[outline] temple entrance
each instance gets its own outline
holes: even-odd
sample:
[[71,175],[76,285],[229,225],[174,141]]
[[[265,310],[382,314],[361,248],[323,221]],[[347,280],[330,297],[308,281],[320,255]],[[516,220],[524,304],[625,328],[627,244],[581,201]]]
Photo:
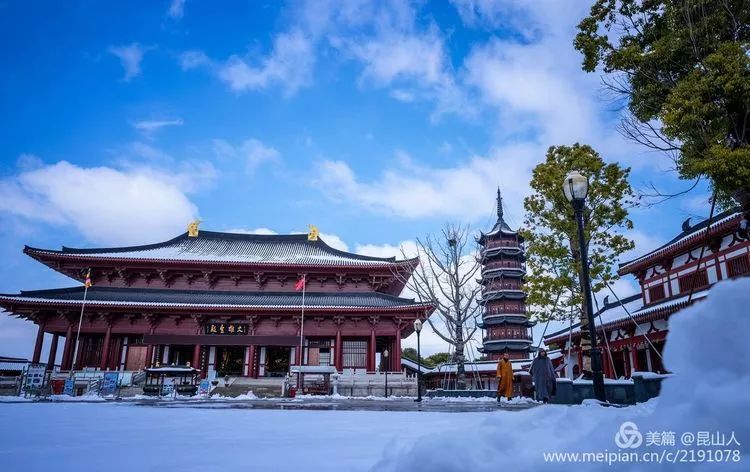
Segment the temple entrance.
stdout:
[[288,373],[290,364],[291,348],[287,347],[266,347],[266,362],[265,377],[283,377]]
[[193,350],[194,350],[193,346],[185,345],[171,345],[169,352],[168,361],[169,365],[186,365],[187,362],[192,362]]
[[240,376],[243,372],[243,361],[245,349],[244,347],[216,347],[216,371],[219,376]]

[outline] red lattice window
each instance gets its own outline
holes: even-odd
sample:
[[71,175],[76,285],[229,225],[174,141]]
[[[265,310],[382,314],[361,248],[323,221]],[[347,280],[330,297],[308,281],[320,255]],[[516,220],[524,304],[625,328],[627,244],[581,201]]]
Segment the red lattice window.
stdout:
[[702,288],[708,286],[708,279],[706,269],[691,273],[681,277],[678,279],[680,291],[681,293]]
[[747,255],[743,255],[726,261],[728,275],[730,278],[745,275],[750,273],[750,259]]
[[367,359],[368,341],[362,341],[344,340],[342,348],[343,366],[345,368],[366,368],[367,364]]
[[659,284],[648,289],[649,293],[649,298],[651,303],[665,298],[665,293],[664,284]]

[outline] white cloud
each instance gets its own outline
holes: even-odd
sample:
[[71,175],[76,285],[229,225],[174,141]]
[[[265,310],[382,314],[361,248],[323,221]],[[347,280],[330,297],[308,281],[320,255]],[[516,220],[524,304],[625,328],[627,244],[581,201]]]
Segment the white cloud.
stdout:
[[110,46],[108,51],[119,59],[124,70],[123,81],[129,81],[141,74],[141,62],[147,50],[139,45],[136,41],[130,45],[122,46]]
[[[367,17],[371,22],[372,34],[353,34],[346,29],[352,24],[351,18],[339,19],[339,23],[333,26],[329,38],[330,44],[344,55],[360,62],[363,67],[359,80],[361,86],[371,86],[391,89],[390,94],[394,99],[404,102],[412,102],[418,100],[435,100],[436,108],[433,118],[445,113],[454,113],[466,116],[474,116],[475,109],[455,79],[450,59],[446,51],[444,34],[433,24],[423,31],[416,27],[415,13],[410,6],[383,4]],[[353,22],[356,26],[362,26],[357,22]]]
[[167,14],[170,18],[177,20],[181,19],[184,15],[184,7],[187,0],[172,0],[168,9]]
[[250,138],[242,142],[239,146],[235,146],[225,140],[219,139],[213,139],[213,145],[214,151],[219,157],[226,158],[239,158],[244,160],[247,172],[251,174],[260,166],[267,163],[280,161],[281,155],[278,150],[254,138]]
[[147,134],[155,132],[165,127],[174,126],[182,126],[184,123],[182,119],[178,118],[179,119],[163,120],[145,120],[139,121],[133,124],[133,127],[137,130]]
[[122,171],[107,167],[84,168],[63,161],[19,174],[0,181],[0,212],[16,215],[30,221],[56,225],[74,227],[89,240],[96,243],[113,244],[129,244],[151,242],[178,234],[198,213],[196,206],[189,200],[186,194],[175,182],[179,177],[165,175],[157,171],[146,172],[142,170]]
[[211,60],[203,51],[199,50],[190,50],[184,52],[180,54],[179,59],[181,68],[185,71],[193,69],[204,66],[208,66],[212,64]]
[[309,84],[312,80],[312,73],[315,62],[315,55],[314,46],[310,39],[299,30],[293,30],[276,36],[271,53],[266,57],[260,60],[258,65],[250,65],[250,58],[245,58],[238,56],[231,56],[218,70],[218,77],[229,85],[230,89],[240,92],[263,89],[273,85],[278,85],[284,89],[287,95],[293,95],[300,88]]
[[317,187],[322,189],[329,198],[345,203],[363,207],[373,211],[409,218],[446,217],[475,222],[491,214],[496,189],[498,185],[502,188],[508,205],[519,215],[523,197],[529,192],[528,183],[532,167],[544,157],[544,149],[537,146],[518,145],[495,149],[489,157],[475,156],[453,167],[441,168],[427,168],[411,163],[407,157],[399,157],[395,166],[387,169],[377,178],[364,182],[348,164],[342,161],[325,160],[321,163],[314,181]]
[[18,158],[16,162],[18,168],[23,171],[32,170],[43,166],[43,162],[37,155],[28,153],[22,153]]
[[416,242],[411,240],[403,241],[397,245],[385,244],[378,245],[374,244],[357,244],[355,247],[355,253],[376,257],[395,257],[398,259],[402,259],[404,254],[408,258],[416,257],[418,254]]

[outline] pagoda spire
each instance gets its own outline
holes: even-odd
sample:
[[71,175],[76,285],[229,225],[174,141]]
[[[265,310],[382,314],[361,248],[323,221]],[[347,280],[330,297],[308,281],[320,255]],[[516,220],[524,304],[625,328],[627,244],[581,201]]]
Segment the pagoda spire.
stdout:
[[499,186],[498,185],[497,192],[497,215],[499,220],[503,220],[502,196],[501,191]]

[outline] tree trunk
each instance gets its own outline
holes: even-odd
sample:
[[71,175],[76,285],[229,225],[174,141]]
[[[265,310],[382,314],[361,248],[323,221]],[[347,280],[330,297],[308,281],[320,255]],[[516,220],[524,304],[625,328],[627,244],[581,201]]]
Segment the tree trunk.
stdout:
[[464,344],[462,327],[457,327],[456,331],[455,356],[455,360],[457,368],[456,381],[456,388],[459,390],[466,390],[466,382],[465,367],[464,363],[465,359],[464,352]]

